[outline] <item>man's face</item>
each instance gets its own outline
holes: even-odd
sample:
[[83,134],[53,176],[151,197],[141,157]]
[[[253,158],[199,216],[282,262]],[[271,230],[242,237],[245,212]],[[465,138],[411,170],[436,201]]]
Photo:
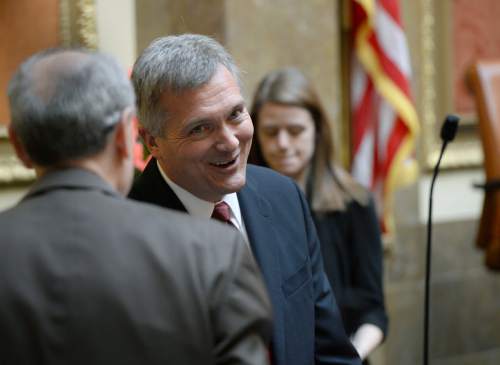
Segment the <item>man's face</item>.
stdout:
[[208,83],[198,88],[176,94],[166,91],[159,101],[168,112],[164,137],[145,138],[153,156],[157,158],[163,170],[172,181],[203,200],[217,202],[226,194],[238,191],[245,185],[246,166],[253,135],[253,125],[244,103],[237,81],[225,67],[219,66],[217,71]]

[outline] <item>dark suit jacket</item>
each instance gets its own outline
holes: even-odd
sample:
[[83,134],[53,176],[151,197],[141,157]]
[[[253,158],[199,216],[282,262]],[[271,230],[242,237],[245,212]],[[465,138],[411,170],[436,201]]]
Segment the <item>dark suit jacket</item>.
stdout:
[[[272,343],[273,365],[346,364],[360,364],[358,356],[345,334],[338,309],[329,284],[324,272],[318,238],[306,202],[299,188],[291,180],[268,169],[249,165],[247,171],[247,184],[238,194],[242,215],[254,255],[263,273],[273,306],[274,330]],[[182,211],[186,211],[183,205],[161,176],[153,158],[134,185],[129,197]]]
[[0,214],[0,365],[70,364],[74,365],[145,364],[266,364],[267,356],[265,340],[271,335],[270,304],[257,267],[239,234],[219,223],[196,220],[183,214],[128,200],[118,195],[99,177],[83,170],[72,169],[49,174],[41,179],[18,206]]
[[342,211],[318,212],[313,212],[313,218],[320,240],[326,273],[334,290],[338,305],[341,311],[346,331],[351,336],[363,323],[370,323],[376,325],[386,336],[388,323],[387,315],[385,310],[382,280],[383,273],[382,266],[383,259],[381,237],[373,199],[365,206],[353,200],[347,204],[346,209]]

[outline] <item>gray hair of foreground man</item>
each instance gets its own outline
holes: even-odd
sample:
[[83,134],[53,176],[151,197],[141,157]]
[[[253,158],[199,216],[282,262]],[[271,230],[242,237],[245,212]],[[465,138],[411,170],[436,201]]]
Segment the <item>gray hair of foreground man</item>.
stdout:
[[155,40],[146,48],[136,62],[133,69],[132,78],[137,97],[138,113],[141,124],[152,136],[157,137],[163,136],[165,122],[168,118],[169,111],[162,108],[160,104],[160,99],[163,92],[181,93],[182,91],[195,89],[207,83],[216,72],[219,65],[223,65],[239,81],[239,71],[230,55],[221,44],[208,36],[192,34],[182,34],[184,35],[162,37]]
[[11,126],[28,155],[35,164],[42,166],[51,166],[91,156],[103,150],[107,143],[109,135],[127,107],[134,107],[135,99],[133,88],[125,72],[111,56],[84,50],[53,49],[35,54],[23,63],[11,80],[8,90],[11,112]]

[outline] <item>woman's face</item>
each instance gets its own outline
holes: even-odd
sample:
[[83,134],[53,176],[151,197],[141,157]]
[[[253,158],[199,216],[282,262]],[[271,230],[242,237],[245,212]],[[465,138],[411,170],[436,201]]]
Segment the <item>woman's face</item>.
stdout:
[[311,113],[305,108],[274,103],[267,103],[262,106],[258,115],[259,121],[257,129],[257,137],[260,144],[263,156],[267,164],[273,169],[296,180],[301,180],[306,169],[309,164],[314,152],[315,146],[315,125]]

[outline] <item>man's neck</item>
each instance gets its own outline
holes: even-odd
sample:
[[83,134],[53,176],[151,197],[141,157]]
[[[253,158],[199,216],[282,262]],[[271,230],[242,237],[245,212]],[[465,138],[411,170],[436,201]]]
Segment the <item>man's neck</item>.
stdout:
[[164,180],[174,192],[186,209],[188,213],[195,216],[204,217],[210,217],[214,206],[214,202],[207,201],[198,197],[182,187],[177,184],[168,177],[158,160],[157,161],[157,167],[161,175]]
[[[157,167],[161,175],[165,182],[169,186],[185,208],[189,214],[195,216],[207,219],[211,217],[215,204],[214,202],[209,202],[199,198],[175,183],[166,175],[159,162],[157,160]],[[224,196],[220,201],[224,200],[230,206],[232,217],[231,219],[236,228],[239,229],[248,244],[248,237],[241,213],[237,195],[236,193],[232,193]]]
[[123,194],[125,193],[120,188],[118,173],[116,169],[100,159],[96,158],[88,158],[84,159],[68,161],[54,165],[48,166],[33,165],[37,178],[40,178],[50,173],[62,170],[74,168],[86,170],[100,177],[108,183],[117,191]]

